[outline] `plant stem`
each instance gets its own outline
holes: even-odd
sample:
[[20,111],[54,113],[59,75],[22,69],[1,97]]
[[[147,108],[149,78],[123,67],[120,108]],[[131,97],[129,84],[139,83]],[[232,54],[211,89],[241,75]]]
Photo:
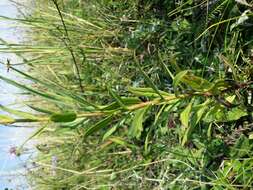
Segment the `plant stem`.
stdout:
[[[70,53],[76,70],[79,83],[79,86],[82,93],[84,93],[84,86],[83,88],[80,72],[80,70],[77,63],[76,58],[74,54],[74,52],[71,45],[70,45],[64,40],[63,40],[65,45],[68,49]],[[69,43],[71,43],[71,42],[68,32],[66,25],[64,21],[63,16],[59,7],[57,0],[52,0],[57,10],[59,15],[65,32],[65,36]]]

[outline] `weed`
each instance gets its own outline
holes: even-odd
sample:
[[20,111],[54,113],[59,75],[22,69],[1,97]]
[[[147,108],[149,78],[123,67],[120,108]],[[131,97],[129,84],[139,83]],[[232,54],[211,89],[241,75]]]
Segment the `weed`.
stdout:
[[41,139],[37,147],[40,153],[36,161],[37,169],[31,172],[31,180],[36,182],[36,189],[241,189],[251,189],[253,184],[252,169],[252,94],[253,90],[252,73],[252,17],[251,4],[243,1],[222,0],[218,1],[145,1],[139,0],[121,1],[99,0],[90,2],[70,0],[61,2],[53,0],[47,7],[37,8],[33,15],[19,21],[32,27],[34,43],[30,45],[7,44],[1,51],[13,52],[24,57],[28,54],[32,55],[33,59],[24,59],[24,63],[30,68],[30,72],[24,73],[9,63],[8,68],[11,72],[15,72],[32,81],[34,86],[28,86],[0,76],[1,79],[22,89],[39,99],[40,103],[29,103],[30,107],[38,113],[32,114],[9,109],[1,106],[2,109],[19,117],[0,116],[1,123],[10,124],[21,122],[39,122],[43,126],[31,137]]

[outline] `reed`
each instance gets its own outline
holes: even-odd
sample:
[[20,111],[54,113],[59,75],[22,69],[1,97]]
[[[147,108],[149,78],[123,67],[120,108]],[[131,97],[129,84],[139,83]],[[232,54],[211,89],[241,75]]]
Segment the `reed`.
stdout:
[[252,112],[253,108],[252,91],[252,42],[251,31],[252,20],[251,5],[241,1],[222,0],[218,1],[143,1],[139,0],[121,1],[98,0],[94,1],[76,0],[57,1],[53,0],[36,9],[33,14],[17,21],[30,27],[32,43],[23,45],[13,44],[1,40],[5,46],[0,46],[0,51],[16,53],[24,60],[20,63],[28,66],[29,72],[20,71],[13,63],[1,63],[7,65],[10,73],[17,74],[31,81],[32,85],[23,84],[0,75],[0,79],[21,89],[31,95],[31,102],[25,102],[33,111],[32,113],[17,111],[1,105],[0,109],[10,114],[0,116],[0,123],[7,125],[35,122],[42,126],[28,139],[36,138],[40,142],[37,146],[39,154],[34,163],[35,169],[31,171],[29,177],[35,189],[190,189],[251,189],[253,184],[252,169]]

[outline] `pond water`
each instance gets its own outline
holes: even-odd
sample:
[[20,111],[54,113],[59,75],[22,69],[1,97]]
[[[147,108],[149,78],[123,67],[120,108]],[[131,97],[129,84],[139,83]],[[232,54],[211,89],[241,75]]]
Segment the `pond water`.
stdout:
[[[18,157],[11,153],[15,148],[19,146],[30,136],[34,129],[27,127],[9,127],[0,125],[0,190],[5,189],[21,190],[23,189],[27,190],[31,189],[26,181],[25,174],[27,170],[27,161],[32,155],[33,151],[30,147],[26,147],[30,150]],[[26,28],[21,26],[14,22],[0,19],[0,38],[10,43],[20,43],[26,38],[25,34]],[[7,84],[0,80],[0,105],[6,105],[10,106],[13,104],[20,104],[17,102],[21,102],[25,100],[25,98],[19,95],[20,91],[14,87]],[[20,10],[14,2],[10,0],[0,0],[0,15],[13,18],[17,18],[21,17]],[[7,58],[13,63],[20,63],[21,60],[16,56],[14,54],[0,53],[0,62],[6,62]],[[0,64],[0,75],[13,79],[18,80],[23,80],[11,72],[7,72],[5,65]],[[17,0],[18,3],[28,3],[28,0]],[[0,109],[0,115],[2,112]]]

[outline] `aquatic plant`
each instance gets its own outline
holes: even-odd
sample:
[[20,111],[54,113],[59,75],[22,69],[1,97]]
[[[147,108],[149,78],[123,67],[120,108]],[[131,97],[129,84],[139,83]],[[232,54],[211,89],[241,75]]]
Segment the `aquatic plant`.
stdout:
[[0,50],[4,52],[13,52],[22,57],[24,63],[30,68],[30,72],[23,72],[10,63],[7,64],[10,73],[14,72],[33,82],[32,86],[25,85],[1,76],[0,79],[20,88],[32,96],[31,102],[25,102],[35,113],[22,112],[1,106],[2,110],[17,116],[0,116],[1,123],[9,125],[21,122],[39,122],[42,126],[30,137],[40,139],[37,149],[41,152],[36,161],[37,168],[31,174],[31,179],[36,181],[37,189],[173,189],[226,189],[251,188],[253,180],[252,171],[252,94],[253,90],[252,73],[252,34],[252,19],[251,4],[240,1],[223,0],[217,1],[168,1],[164,0],[148,1],[136,0],[122,1],[97,0],[92,2],[70,0],[61,2],[54,0],[47,6],[38,7],[36,12],[25,19],[19,21],[32,27],[34,43],[30,45],[15,45],[2,41],[7,47]]

